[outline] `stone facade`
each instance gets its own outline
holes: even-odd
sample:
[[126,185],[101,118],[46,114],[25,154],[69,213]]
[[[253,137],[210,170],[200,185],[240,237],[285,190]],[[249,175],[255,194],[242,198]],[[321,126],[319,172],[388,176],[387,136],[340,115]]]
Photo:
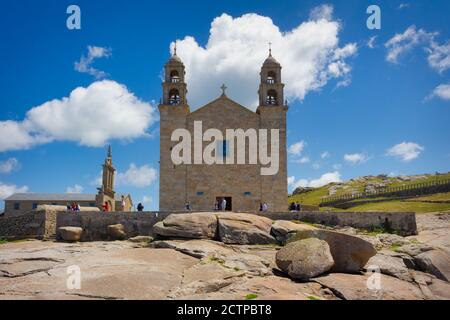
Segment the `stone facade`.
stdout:
[[[183,63],[175,53],[165,66],[165,80],[163,84],[163,99],[159,107],[160,119],[160,211],[179,211],[185,209],[185,204],[189,202],[193,211],[214,210],[216,201],[226,197],[228,209],[237,212],[258,212],[261,203],[267,203],[270,211],[284,211],[288,210],[287,191],[286,119],[287,106],[283,100],[283,89],[284,85],[281,81],[281,66],[270,54],[261,70],[261,81],[259,93],[260,103],[255,113],[226,97],[224,86],[222,96],[191,113],[186,97],[187,92],[184,77],[185,72]],[[183,164],[175,165],[171,159],[172,150],[179,142],[170,140],[175,129],[187,129],[194,137],[194,122],[201,121],[203,133],[209,129],[217,129],[225,136],[226,129],[256,129],[268,129],[268,149],[270,154],[271,129],[279,129],[279,171],[274,175],[261,175],[261,167],[265,167],[258,160],[257,164],[249,164],[249,154],[248,139],[246,139],[246,149],[245,164],[237,164],[236,151],[234,151],[234,164]],[[202,150],[211,143],[202,141]],[[235,138],[234,146],[238,145]]]
[[45,209],[37,210],[26,213],[19,216],[11,217],[0,217],[0,238],[13,239],[35,238],[42,239],[51,238],[55,236],[56,230],[56,211]]

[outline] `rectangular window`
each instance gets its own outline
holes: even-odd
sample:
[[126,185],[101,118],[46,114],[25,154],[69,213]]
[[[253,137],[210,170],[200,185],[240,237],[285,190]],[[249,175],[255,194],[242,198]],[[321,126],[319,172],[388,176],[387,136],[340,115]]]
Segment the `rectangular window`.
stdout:
[[225,161],[228,156],[230,155],[230,145],[229,141],[224,140],[222,141],[217,141],[217,147],[218,157],[220,157]]
[[200,191],[201,192],[197,192],[197,196],[203,196],[204,194],[204,192]]
[[33,203],[32,205],[32,209],[37,209],[38,205],[37,203]]
[[14,203],[14,210],[20,210],[20,203]]
[[245,197],[246,196],[250,196],[251,194],[251,192],[244,192]]
[[89,203],[90,208],[91,207],[95,207],[97,205],[94,203]]

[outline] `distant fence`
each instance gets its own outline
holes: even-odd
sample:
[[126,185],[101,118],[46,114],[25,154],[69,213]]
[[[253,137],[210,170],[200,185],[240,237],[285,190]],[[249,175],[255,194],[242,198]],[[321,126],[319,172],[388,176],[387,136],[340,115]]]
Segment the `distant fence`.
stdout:
[[359,199],[383,197],[401,197],[405,198],[442,192],[450,192],[450,179],[444,179],[442,180],[438,180],[420,183],[411,184],[394,187],[384,187],[372,192],[364,192],[353,194],[342,194],[344,195],[326,197],[321,200],[320,207],[324,207],[328,206],[331,207],[355,200]]

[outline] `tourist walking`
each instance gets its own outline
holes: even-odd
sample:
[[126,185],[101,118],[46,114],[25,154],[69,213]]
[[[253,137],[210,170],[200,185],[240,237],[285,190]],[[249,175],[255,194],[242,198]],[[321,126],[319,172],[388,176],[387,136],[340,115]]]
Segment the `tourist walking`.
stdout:
[[269,211],[268,210],[268,204],[267,203],[263,203],[262,207],[262,211],[265,212]]
[[187,211],[191,211],[191,205],[189,201],[187,202],[186,203],[185,208]]

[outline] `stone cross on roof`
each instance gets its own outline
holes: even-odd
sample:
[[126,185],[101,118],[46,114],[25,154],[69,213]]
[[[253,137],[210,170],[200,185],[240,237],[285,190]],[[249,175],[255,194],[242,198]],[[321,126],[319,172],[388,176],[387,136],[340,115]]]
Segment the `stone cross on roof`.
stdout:
[[226,88],[225,84],[222,84],[221,88],[222,90],[222,96],[226,96],[226,92],[227,86]]

